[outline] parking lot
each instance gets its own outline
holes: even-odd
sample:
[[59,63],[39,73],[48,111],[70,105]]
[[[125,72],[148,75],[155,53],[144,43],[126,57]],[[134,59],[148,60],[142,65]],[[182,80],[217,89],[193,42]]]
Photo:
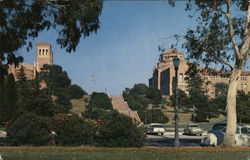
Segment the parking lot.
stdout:
[[[163,134],[165,135],[147,135],[146,146],[149,147],[173,147],[174,139],[174,132],[167,132]],[[179,132],[179,138],[181,147],[200,147],[200,143],[202,138],[202,136],[187,135],[183,135],[183,132]]]

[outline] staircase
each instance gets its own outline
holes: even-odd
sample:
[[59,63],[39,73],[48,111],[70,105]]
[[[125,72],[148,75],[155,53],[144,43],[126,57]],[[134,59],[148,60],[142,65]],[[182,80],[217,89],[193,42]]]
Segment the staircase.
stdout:
[[131,118],[135,121],[137,122],[135,123],[141,123],[140,117],[139,116],[137,112],[138,111],[134,111],[130,109],[127,103],[122,96],[111,96],[110,99],[111,97],[113,109],[117,110],[118,112],[123,114]]

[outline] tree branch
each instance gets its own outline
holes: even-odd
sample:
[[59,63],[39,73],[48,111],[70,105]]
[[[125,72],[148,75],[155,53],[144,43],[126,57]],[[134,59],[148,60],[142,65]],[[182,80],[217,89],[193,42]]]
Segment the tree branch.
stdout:
[[214,59],[219,62],[226,65],[232,70],[233,70],[233,66],[229,63],[215,56],[213,56]]
[[[233,70],[233,66],[228,62],[218,57],[214,54],[209,54],[210,56],[214,58],[214,59],[220,63],[221,63],[227,66],[232,70]],[[207,52],[204,47],[203,50],[203,51]]]
[[247,57],[245,58],[249,58],[250,54],[249,52],[250,46],[250,0],[248,3],[248,9],[246,17],[246,21],[244,33],[244,37],[242,42],[242,46],[240,50],[241,55]]
[[227,0],[227,11],[225,15],[228,21],[229,28],[229,32],[230,34],[231,40],[233,44],[234,49],[236,53],[236,58],[237,58],[241,59],[242,57],[242,55],[240,53],[235,37],[235,33],[233,27],[233,23],[231,17],[231,0]]

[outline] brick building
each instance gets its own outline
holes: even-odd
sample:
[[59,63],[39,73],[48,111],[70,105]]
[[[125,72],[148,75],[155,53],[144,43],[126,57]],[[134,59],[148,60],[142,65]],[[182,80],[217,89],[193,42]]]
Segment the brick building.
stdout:
[[[178,88],[184,90],[185,92],[187,88],[187,84],[184,79],[186,75],[187,74],[185,74],[188,69],[188,65],[186,59],[185,61],[184,55],[176,50],[172,49],[165,52],[160,55],[159,61],[153,70],[153,75],[149,80],[149,86],[153,86],[156,87],[161,90],[161,91],[165,96],[169,96],[173,95],[173,87],[174,83],[173,81],[175,74],[175,72],[173,64],[173,58],[174,56],[178,56],[180,60],[180,63],[178,73]],[[208,91],[208,95],[213,98],[215,95],[215,90],[214,85],[217,83],[225,82],[223,83],[229,83],[229,72],[222,72],[214,74],[209,74],[205,72],[204,71],[201,75],[205,82],[205,84],[209,81],[208,85],[205,86]],[[246,92],[250,92],[250,72],[242,72],[241,75],[240,80],[238,84],[238,90],[242,90]]]
[[18,79],[17,75],[19,74],[22,68],[24,72],[26,77],[28,80],[32,80],[35,79],[36,75],[36,73],[41,72],[42,68],[44,64],[52,65],[53,63],[53,56],[52,47],[50,44],[46,43],[39,43],[37,44],[36,45],[36,60],[34,64],[35,65],[31,65],[26,63],[22,63],[17,66],[11,65],[9,66],[8,71],[8,72],[13,74],[16,80]]

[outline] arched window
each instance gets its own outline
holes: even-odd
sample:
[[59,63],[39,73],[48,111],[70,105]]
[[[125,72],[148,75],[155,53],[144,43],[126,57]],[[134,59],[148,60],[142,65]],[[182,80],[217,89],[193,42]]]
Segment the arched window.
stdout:
[[39,49],[39,55],[41,55],[41,49]]

